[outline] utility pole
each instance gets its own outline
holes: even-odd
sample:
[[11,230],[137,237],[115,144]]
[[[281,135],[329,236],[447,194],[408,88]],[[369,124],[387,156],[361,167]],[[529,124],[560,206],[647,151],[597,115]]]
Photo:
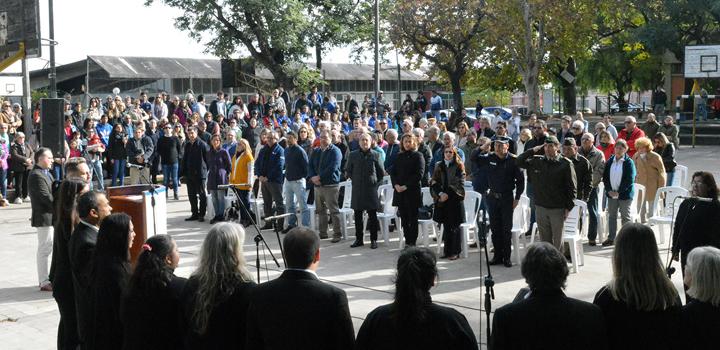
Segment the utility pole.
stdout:
[[54,21],[53,0],[48,0],[49,12],[49,28],[50,50],[50,62],[49,85],[49,98],[57,98],[56,72],[55,61],[55,46],[56,44],[54,36]]
[[374,93],[376,104],[379,97],[380,86],[379,69],[380,71],[379,50],[379,0],[375,0],[374,3],[375,29],[374,27],[375,35],[374,56],[375,60],[374,73]]
[[398,105],[396,111],[399,111],[401,107],[403,102],[401,82],[401,68],[399,62],[399,58],[398,51],[396,48],[395,53],[396,53],[397,73],[397,85],[398,101]]

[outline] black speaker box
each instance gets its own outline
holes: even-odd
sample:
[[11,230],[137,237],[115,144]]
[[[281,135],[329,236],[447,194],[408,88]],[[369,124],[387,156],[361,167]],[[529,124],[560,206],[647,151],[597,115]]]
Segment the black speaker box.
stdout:
[[45,98],[41,100],[40,121],[40,145],[51,149],[55,157],[63,157],[64,153],[64,143],[65,139],[64,126],[64,106],[66,101],[61,98]]

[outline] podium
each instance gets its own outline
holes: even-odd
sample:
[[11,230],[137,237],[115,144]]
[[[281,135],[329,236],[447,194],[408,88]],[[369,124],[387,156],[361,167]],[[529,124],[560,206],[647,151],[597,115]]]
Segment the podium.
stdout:
[[[142,246],[147,239],[155,234],[167,234],[166,191],[166,187],[159,185],[131,185],[125,186],[111,187],[107,188],[107,196],[114,213],[123,212],[129,215],[133,224],[136,235],[130,248],[131,258],[133,265],[141,252]],[[155,190],[154,203],[153,207],[153,196],[151,190],[154,186]]]

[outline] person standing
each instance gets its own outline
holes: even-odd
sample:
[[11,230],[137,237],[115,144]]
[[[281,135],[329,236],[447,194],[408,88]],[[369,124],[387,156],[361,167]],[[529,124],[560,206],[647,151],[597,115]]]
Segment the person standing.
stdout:
[[[282,195],[282,188],[284,179],[285,155],[284,149],[279,145],[277,133],[271,130],[266,135],[266,143],[259,151],[254,171],[260,182],[260,187],[262,192],[264,209],[265,216],[280,215],[285,213],[284,201]],[[261,229],[273,229],[273,222],[268,221]],[[284,227],[284,221],[282,219],[274,221],[278,228]]]
[[575,138],[568,137],[564,141],[562,151],[563,156],[571,161],[576,175],[577,184],[576,193],[576,198],[587,203],[592,187],[592,170],[590,162],[584,157],[578,154],[578,147]]
[[599,218],[598,186],[602,179],[605,166],[605,159],[603,153],[594,146],[594,136],[590,133],[586,133],[582,136],[581,145],[578,152],[590,162],[592,172],[591,189],[587,204],[589,215],[588,238],[590,247],[596,245],[597,230]]
[[615,145],[614,151],[614,155],[607,160],[603,175],[603,181],[608,201],[607,214],[608,212],[608,238],[601,244],[604,246],[609,246],[613,245],[617,230],[617,217],[620,212],[622,225],[624,225],[630,221],[630,208],[635,189],[634,182],[636,175],[636,170],[634,162],[627,154],[628,148],[627,142],[623,139],[619,139]]
[[134,138],[128,141],[126,145],[127,151],[128,163],[131,164],[130,171],[130,185],[141,184],[149,180],[151,163],[149,163],[154,152],[155,145],[150,137],[146,135],[144,126],[140,124],[134,128]]
[[654,113],[649,113],[645,122],[639,128],[644,132],[646,137],[652,140],[657,133],[661,125],[656,121],[656,117]]
[[341,174],[341,165],[342,155],[340,149],[331,143],[330,131],[325,130],[320,133],[319,139],[320,141],[320,147],[314,149],[310,159],[309,172],[310,181],[313,183],[315,196],[316,212],[319,218],[319,235],[321,239],[328,238],[328,212],[332,216],[333,230],[332,244],[341,241],[341,228],[342,216],[340,215],[338,203],[339,189],[339,185]]
[[398,208],[398,213],[400,218],[404,237],[407,245],[412,246],[416,244],[418,232],[418,210],[422,203],[421,183],[425,169],[425,162],[422,154],[417,151],[418,140],[413,134],[406,134],[401,137],[402,152],[398,156],[395,162],[395,166],[390,172],[391,182],[394,188],[393,205]]
[[[296,210],[296,201],[301,214],[302,226],[306,227],[310,227],[310,212],[308,208],[306,194],[306,180],[308,173],[308,157],[303,148],[298,145],[296,132],[291,131],[286,134],[287,146],[285,149],[285,179],[283,189],[287,212],[295,214]],[[281,232],[286,233],[297,226],[297,217],[293,215],[288,218],[288,226]]]
[[112,175],[111,186],[116,186],[118,183],[120,187],[124,185],[125,172],[125,168],[127,160],[127,154],[126,145],[128,142],[128,136],[123,127],[122,124],[118,123],[114,125],[109,137],[108,156],[112,165]]
[[679,148],[679,140],[680,142],[679,133],[679,125],[674,124],[674,120],[672,116],[669,115],[664,118],[663,123],[658,129],[658,133],[665,134],[669,142],[673,144],[676,150]]
[[28,198],[29,186],[29,175],[33,166],[33,150],[25,140],[25,136],[23,132],[16,132],[14,140],[10,148],[11,160],[10,164],[12,173],[14,174],[15,197],[14,204],[22,204],[24,199]]
[[231,170],[231,162],[229,154],[221,146],[220,135],[215,134],[210,138],[211,147],[207,155],[208,175],[207,187],[211,196],[215,216],[210,221],[211,226],[216,222],[224,220],[226,189],[219,189],[219,186],[228,184],[228,176]]
[[655,215],[655,198],[658,189],[665,186],[666,182],[666,171],[661,156],[653,151],[653,143],[649,138],[643,137],[636,140],[636,146],[637,152],[633,158],[637,170],[635,182],[644,186],[645,190],[644,198],[640,199],[644,202],[640,215],[640,219],[642,223],[646,223],[648,216]]
[[490,226],[495,254],[490,263],[494,265],[502,264],[507,267],[513,267],[510,259],[511,251],[511,232],[513,224],[513,212],[517,206],[525,188],[525,178],[522,171],[517,165],[516,156],[509,152],[509,141],[507,137],[502,137],[495,140],[494,144],[495,152],[487,154],[475,153],[474,158],[478,168],[487,173],[486,182],[489,189],[487,195],[487,203],[490,216]]
[[367,212],[368,216],[367,227],[370,231],[371,249],[377,249],[377,232],[379,227],[379,223],[377,217],[377,211],[381,209],[381,205],[378,196],[378,188],[382,181],[385,171],[377,153],[370,149],[371,141],[371,136],[364,132],[359,139],[359,149],[350,153],[347,164],[346,171],[347,178],[352,181],[352,189],[351,206],[354,211],[354,215],[356,239],[351,248],[363,246],[364,241],[363,213]]
[[[203,223],[206,211],[207,199],[205,184],[207,177],[207,155],[209,148],[205,142],[198,138],[198,130],[194,127],[188,127],[187,132],[187,141],[184,148],[182,166],[188,189],[188,196],[191,208],[191,216],[185,219],[185,221],[192,221],[196,220]],[[199,197],[199,208],[198,205],[198,195]]]
[[159,154],[163,172],[163,183],[166,188],[166,199],[169,193],[168,189],[172,182],[172,186],[175,200],[179,199],[178,189],[179,181],[178,175],[179,165],[179,156],[182,151],[182,145],[178,137],[172,134],[172,126],[168,123],[163,126],[163,136],[158,139],[157,152]]
[[240,208],[240,215],[242,226],[249,226],[251,222],[254,222],[254,217],[250,212],[250,199],[249,194],[252,186],[251,181],[254,177],[253,172],[253,155],[248,141],[244,139],[240,139],[237,144],[236,151],[232,159],[232,168],[229,180],[238,190],[239,200],[241,201],[243,208]]
[[685,280],[689,287],[687,294],[693,298],[682,309],[682,320],[683,348],[691,350],[711,349],[720,342],[720,335],[717,331],[720,320],[720,290],[717,286],[717,282],[720,277],[720,250],[715,247],[704,246],[696,248],[689,254]]
[[624,122],[625,128],[621,130],[618,134],[617,140],[623,139],[627,142],[628,148],[627,152],[629,157],[632,158],[635,154],[637,150],[635,146],[635,141],[641,137],[645,137],[645,133],[637,126],[636,119],[631,116],[627,116]]
[[352,349],[354,345],[354,333],[346,294],[343,290],[320,281],[316,272],[320,262],[320,242],[317,233],[307,228],[294,228],[284,237],[283,242],[288,268],[277,278],[257,286],[250,297],[250,303],[247,313],[247,327],[245,349],[264,350],[279,350],[292,349],[297,350]]
[[464,182],[465,174],[464,164],[459,157],[456,146],[448,146],[443,151],[443,160],[436,164],[434,172],[430,182],[430,188],[431,194],[434,200],[434,207],[433,220],[443,225],[444,254],[440,258],[452,260],[457,260],[461,251],[460,226],[465,220],[464,200],[465,196]]
[[[52,285],[49,279],[49,270],[48,272],[49,256],[52,254],[54,230],[52,221],[54,212],[52,184],[54,180],[50,172],[54,158],[51,150],[47,148],[41,148],[34,154],[34,167],[27,178],[27,183],[32,189],[29,194],[31,199],[31,225],[37,229],[38,246],[36,256],[37,270],[39,285],[41,291],[52,291]],[[27,164],[33,164],[33,160],[28,160]],[[17,187],[15,191],[21,191]],[[28,146],[26,150],[30,151]]]
[[385,135],[385,140],[387,141],[387,145],[384,148],[385,154],[386,154],[383,166],[384,166],[385,171],[391,171],[393,167],[398,154],[400,150],[400,145],[398,141],[398,133],[396,129],[388,129]]
[[[534,200],[536,208],[536,218],[541,240],[553,244],[558,250],[563,251],[562,237],[564,222],[569,212],[575,206],[573,201],[576,197],[577,183],[575,171],[571,161],[559,155],[559,140],[554,136],[546,136],[544,145],[536,146],[526,151],[517,158],[518,167],[527,169],[528,177],[533,180]],[[535,153],[539,152],[544,148],[545,156],[535,156]]]
[[661,156],[663,164],[666,174],[666,182],[665,186],[672,186],[675,173],[675,168],[677,165],[675,158],[675,148],[673,144],[669,142],[665,134],[661,133],[657,133],[653,139],[654,147],[654,151]]
[[90,282],[92,270],[92,261],[97,242],[100,223],[111,213],[112,209],[105,195],[99,192],[90,191],[83,194],[77,200],[77,214],[79,218],[79,222],[70,236],[68,244],[68,253],[73,282],[73,287],[77,314],[78,334],[82,348],[87,340],[90,327],[92,323],[92,309],[90,287]]

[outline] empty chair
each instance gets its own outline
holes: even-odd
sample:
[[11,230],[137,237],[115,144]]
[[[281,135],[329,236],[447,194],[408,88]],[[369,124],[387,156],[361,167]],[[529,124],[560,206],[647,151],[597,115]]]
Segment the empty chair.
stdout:
[[465,214],[465,223],[462,223],[460,227],[461,231],[461,253],[464,258],[467,258],[468,254],[468,242],[471,234],[475,234],[473,240],[477,241],[478,232],[477,217],[480,210],[481,194],[474,191],[467,191],[464,198]]
[[[430,234],[437,234],[436,227],[436,223],[431,219],[418,219],[419,231],[419,238],[421,238],[425,247],[429,246],[429,238]],[[433,199],[431,195],[429,187],[423,187],[421,190],[423,206],[428,206],[433,205]],[[400,248],[404,247],[404,239],[402,233],[400,236]]]
[[672,225],[673,220],[682,201],[683,200],[676,200],[679,196],[688,196],[688,190],[682,187],[671,186],[669,187],[662,187],[658,189],[655,199],[655,212],[649,213],[650,217],[648,220],[648,225],[658,225],[659,241],[660,244],[664,244],[665,240],[665,225],[669,226]]
[[[522,195],[517,206],[514,210],[513,215],[513,227],[511,231],[512,237],[511,235],[513,251],[512,253],[514,262],[517,264],[521,264],[520,249],[520,238],[523,238],[528,229],[531,214],[530,201],[528,197],[524,195]],[[525,243],[528,241],[524,239],[523,242]]]
[[634,183],[635,190],[630,209],[631,222],[641,222],[640,214],[644,205],[645,201],[645,195],[646,187],[640,184]]
[[575,205],[580,207],[580,211],[581,215],[580,216],[581,230],[580,232],[582,237],[587,237],[589,221],[589,215],[587,207],[587,203],[581,200],[576,199],[573,201]]
[[579,265],[584,265],[584,253],[581,234],[580,233],[579,224],[580,218],[583,214],[581,213],[582,207],[576,204],[570,212],[565,220],[563,228],[563,235],[562,237],[563,243],[568,243],[570,250],[570,254],[574,273],[577,273]]
[[677,165],[674,170],[675,172],[672,183],[671,182],[671,187],[680,187],[685,188],[688,175],[688,168],[685,166],[681,165]]
[[340,224],[342,238],[345,239],[347,238],[347,230],[348,226],[352,226],[354,223],[353,219],[354,211],[351,207],[352,189],[352,181],[344,181],[339,184],[341,189],[344,188],[343,200],[340,204],[339,210],[342,222]]
[[[382,206],[380,211],[376,213],[380,228],[380,232],[386,244],[389,244],[389,233],[391,222],[394,219],[399,220],[397,216],[397,209],[392,206],[392,202],[394,193],[394,190],[391,184],[384,184],[378,187],[378,193]],[[402,242],[402,237],[400,239]]]

